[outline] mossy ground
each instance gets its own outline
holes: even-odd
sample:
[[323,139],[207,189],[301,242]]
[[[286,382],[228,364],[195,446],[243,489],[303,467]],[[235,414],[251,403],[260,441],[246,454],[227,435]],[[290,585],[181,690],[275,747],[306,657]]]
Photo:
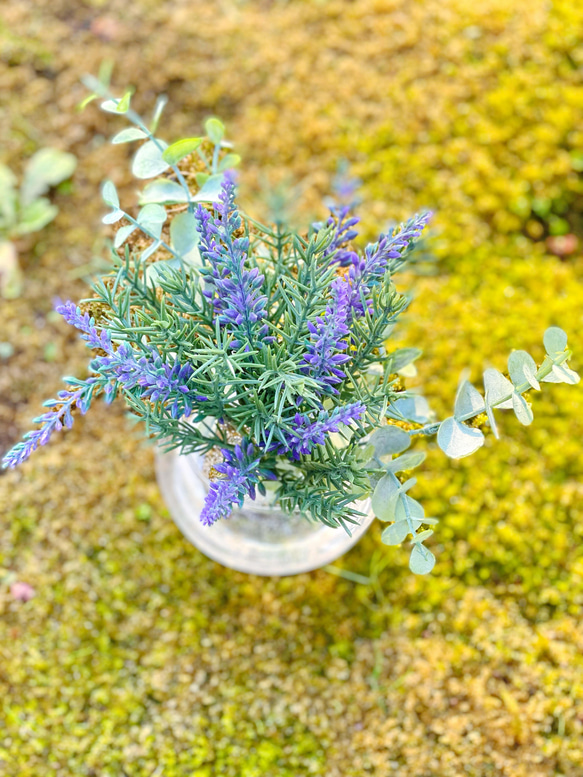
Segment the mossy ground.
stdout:
[[[0,582],[0,772],[8,777],[67,775],[153,777],[294,777],[311,774],[332,777],[580,776],[583,772],[583,677],[581,611],[583,603],[583,395],[579,388],[549,386],[534,400],[535,424],[526,431],[506,415],[501,424],[504,439],[488,444],[470,459],[452,465],[432,445],[415,494],[440,521],[433,546],[439,561],[431,578],[415,578],[406,569],[406,551],[381,547],[377,527],[340,564],[365,576],[387,559],[375,585],[357,585],[323,571],[288,579],[260,579],[228,571],[206,560],[183,539],[168,517],[154,481],[152,453],[118,408],[100,407],[16,472],[1,476]],[[508,349],[522,346],[541,357],[540,335],[550,323],[564,326],[582,366],[583,259],[577,251],[562,262],[547,252],[545,237],[563,226],[579,231],[582,80],[579,62],[583,15],[577,3],[501,0],[309,2],[86,2],[6,0],[1,9],[0,88],[5,101],[0,136],[4,158],[16,167],[40,145],[57,144],[81,158],[71,192],[56,195],[61,215],[21,257],[26,270],[25,296],[1,307],[0,341],[13,343],[16,353],[0,365],[0,444],[6,448],[58,386],[60,374],[80,371],[84,350],[50,312],[53,296],[80,298],[85,288],[78,279],[101,250],[99,181],[110,175],[131,198],[126,148],[105,146],[104,138],[121,126],[92,108],[76,113],[83,91],[78,77],[113,59],[115,85],[137,84],[136,107],[145,110],[162,89],[171,97],[164,130],[169,140],[196,132],[206,114],[220,114],[244,154],[243,187],[249,210],[262,207],[260,179],[300,181],[306,215],[317,212],[339,157],[349,158],[362,180],[366,230],[425,205],[436,208],[441,275],[415,281],[416,300],[401,334],[402,342],[426,347],[419,378],[438,413],[448,413],[460,369],[469,365],[475,380],[486,362],[503,369]],[[32,584],[37,594],[27,603],[13,601],[6,583],[11,577]]]

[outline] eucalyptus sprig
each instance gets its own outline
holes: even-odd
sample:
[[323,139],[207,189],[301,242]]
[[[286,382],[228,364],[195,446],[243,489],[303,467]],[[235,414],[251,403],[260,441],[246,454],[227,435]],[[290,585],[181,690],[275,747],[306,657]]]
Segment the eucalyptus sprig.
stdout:
[[524,394],[546,382],[578,383],[578,375],[567,366],[566,334],[554,326],[545,333],[546,358],[539,368],[525,351],[513,351],[508,362],[509,379],[492,368],[484,373],[485,396],[465,380],[460,384],[452,417],[435,423],[425,400],[402,389],[402,378],[422,352],[416,348],[390,348],[391,333],[411,301],[396,288],[393,277],[413,260],[415,247],[432,214],[420,213],[360,250],[355,246],[357,218],[351,204],[333,205],[329,218],[298,235],[280,222],[264,226],[239,209],[233,167],[239,162],[218,118],[205,122],[205,134],[168,143],[157,131],[164,100],[158,102],[149,125],[131,107],[131,92],[115,99],[98,80],[87,83],[102,100],[101,109],[129,120],[132,126],[115,134],[112,143],[140,143],[131,163],[133,175],[147,183],[138,198],[138,208],[123,209],[114,183],[106,180],[101,191],[109,212],[102,221],[116,227],[111,250],[111,272],[96,280],[88,299],[58,304],[57,309],[92,350],[88,379],[65,378],[66,388],[45,404],[47,411],[36,420],[41,427],[29,433],[4,458],[3,467],[16,467],[63,426],[70,427],[76,412],[85,413],[99,394],[108,402],[123,395],[131,411],[165,450],[178,449],[182,454],[222,452],[200,520],[208,526],[227,517],[235,505],[269,488],[280,508],[349,532],[360,520],[369,497],[376,517],[388,524],[381,537],[390,546],[411,538],[410,569],[419,574],[430,572],[436,560],[426,544],[436,522],[409,493],[417,480],[406,475],[423,461],[424,454],[407,450],[417,435],[436,435],[439,446],[452,459],[471,454],[483,444],[486,423],[497,437],[494,409],[512,407],[522,423],[531,423],[532,411]]

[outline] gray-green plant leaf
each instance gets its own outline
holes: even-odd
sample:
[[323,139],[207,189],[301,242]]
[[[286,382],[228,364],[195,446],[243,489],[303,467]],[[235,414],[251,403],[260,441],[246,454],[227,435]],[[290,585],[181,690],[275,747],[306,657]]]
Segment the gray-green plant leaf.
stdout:
[[236,167],[241,161],[241,157],[237,154],[229,153],[221,160],[218,166],[218,171],[221,172]]
[[[424,509],[420,502],[411,497],[406,494],[400,494],[400,497],[397,503],[395,511],[395,520],[397,521],[411,519],[415,525],[415,530],[423,522],[424,516]],[[406,514],[408,510],[409,515]]]
[[184,188],[177,182],[165,179],[159,179],[146,185],[139,199],[140,206],[151,203],[166,204],[180,204],[188,202],[187,194]]
[[406,431],[396,426],[387,426],[380,428],[371,435],[370,440],[370,444],[374,446],[376,456],[380,458],[387,455],[392,455],[400,453],[408,448],[411,444],[411,437]]
[[119,209],[116,209],[111,212],[107,214],[102,218],[102,222],[109,225],[117,222],[123,218],[125,214],[123,210]]
[[403,454],[390,462],[384,466],[385,470],[393,473],[407,471],[420,465],[425,460],[426,456],[425,452],[421,451],[411,451]]
[[543,341],[547,353],[552,358],[564,352],[567,346],[567,335],[560,327],[550,327],[544,332]]
[[220,120],[214,117],[210,117],[205,123],[205,130],[208,137],[214,145],[219,145],[224,137],[225,131],[225,126]]
[[116,233],[114,239],[114,246],[116,249],[120,248],[130,235],[135,231],[137,227],[132,224],[120,227],[120,228]]
[[546,377],[542,378],[542,382],[557,383],[564,383],[572,385],[579,383],[580,377],[577,372],[571,369],[564,364],[559,365],[553,365],[551,372]]
[[[484,371],[483,378],[485,390],[488,395],[491,405],[499,409],[512,409],[512,396],[514,389],[512,382],[505,377],[502,373],[492,367]],[[506,398],[504,402],[499,401]]]
[[381,536],[381,540],[384,544],[392,546],[401,544],[410,532],[408,522],[404,520],[393,523],[384,529]]
[[120,204],[119,199],[115,185],[112,181],[108,180],[103,183],[102,188],[102,198],[105,203],[112,208],[118,209]]
[[490,393],[486,392],[485,399],[486,411],[489,423],[493,433],[496,439],[499,439],[499,434],[496,421],[494,415],[493,408],[490,402],[489,398],[489,394]]
[[21,210],[17,224],[12,233],[18,235],[23,235],[38,231],[43,228],[55,218],[58,212],[58,208],[45,198],[37,198]]
[[165,208],[158,204],[147,204],[141,208],[136,219],[139,225],[145,229],[151,234],[157,238],[161,236],[162,227],[167,218],[167,214]]
[[200,189],[192,198],[194,202],[209,202],[214,203],[219,202],[223,177],[222,173],[216,175],[212,175],[208,178]]
[[530,425],[533,420],[533,414],[531,409],[525,398],[517,392],[515,392],[512,397],[513,407],[516,416],[521,424],[526,425]]
[[395,419],[401,419],[418,423],[423,424],[431,421],[432,415],[429,405],[425,397],[417,395],[399,398],[390,404],[386,415]]
[[134,157],[132,164],[132,172],[134,176],[140,179],[145,179],[152,178],[169,169],[169,164],[164,160],[162,155],[168,144],[164,141],[157,139],[156,143],[152,140],[148,141],[141,146]]
[[437,436],[437,442],[442,451],[450,458],[457,459],[470,455],[480,448],[484,443],[484,436],[480,429],[470,427],[458,421],[455,418],[451,417],[441,423]]
[[376,487],[371,500],[371,505],[374,513],[377,518],[382,521],[391,521],[395,520],[395,515],[398,499],[416,483],[416,478],[411,478],[401,485],[393,474],[386,474],[379,482]]
[[136,127],[129,127],[117,133],[111,140],[111,144],[121,144],[138,140],[146,139],[149,136],[144,131]]
[[172,247],[181,255],[186,255],[199,243],[199,235],[196,228],[196,220],[194,214],[186,211],[175,216],[170,225],[170,234]]
[[435,563],[435,557],[432,552],[427,549],[422,543],[415,543],[411,552],[409,563],[409,568],[414,574],[425,575],[433,570]]
[[44,148],[35,153],[27,163],[25,168],[20,197],[22,205],[29,205],[38,197],[42,195],[51,187],[57,185],[71,176],[77,167],[77,158],[72,154],[51,148]]
[[515,386],[519,386],[526,381],[530,386],[536,390],[540,390],[540,385],[536,377],[536,373],[537,369],[535,361],[529,353],[523,350],[516,350],[511,353],[508,358],[508,370],[512,381]]
[[477,389],[470,382],[465,380],[459,386],[454,405],[454,418],[459,419],[472,417],[484,411],[484,399]]

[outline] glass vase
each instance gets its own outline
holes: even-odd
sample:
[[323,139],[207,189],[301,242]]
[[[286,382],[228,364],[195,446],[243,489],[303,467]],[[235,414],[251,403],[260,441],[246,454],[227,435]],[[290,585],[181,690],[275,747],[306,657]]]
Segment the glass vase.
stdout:
[[200,515],[210,483],[204,472],[204,458],[198,454],[181,455],[176,451],[164,453],[158,450],[156,457],[156,470],[159,486],[172,518],[185,537],[205,555],[227,567],[251,574],[267,576],[286,576],[314,570],[332,562],[342,555],[362,537],[374,518],[370,506],[370,499],[354,503],[356,509],[365,514],[359,525],[351,526],[351,537],[341,528],[334,529],[310,520],[298,513],[288,514],[283,512],[269,493],[264,497],[258,494],[256,500],[246,498],[242,508],[236,507],[229,518],[208,527],[201,524]]

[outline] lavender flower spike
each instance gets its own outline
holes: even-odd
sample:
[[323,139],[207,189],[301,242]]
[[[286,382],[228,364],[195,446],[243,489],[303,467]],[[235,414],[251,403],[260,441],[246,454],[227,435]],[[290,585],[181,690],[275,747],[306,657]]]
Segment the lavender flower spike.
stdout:
[[315,446],[324,444],[328,434],[338,431],[341,425],[348,425],[354,421],[361,419],[367,409],[362,402],[358,401],[342,407],[337,407],[330,413],[322,412],[317,420],[312,423],[306,415],[296,414],[292,424],[293,432],[286,432],[286,445],[279,447],[277,452],[281,454],[290,453],[295,460],[299,460],[301,454],[309,454]]
[[236,189],[234,175],[230,171],[225,174],[217,209],[218,217],[214,217],[200,204],[195,212],[200,236],[199,248],[203,262],[209,265],[201,269],[208,286],[204,293],[213,304],[219,315],[219,322],[236,335],[232,346],[237,348],[244,344],[249,348],[257,344],[269,332],[266,324],[259,325],[266,315],[266,296],[261,293],[264,277],[257,268],[246,269],[250,240],[246,237],[235,237],[235,232],[240,229],[242,221],[235,204]]
[[6,453],[2,462],[2,468],[14,468],[26,460],[40,446],[46,445],[54,432],[60,431],[63,427],[71,428],[73,421],[72,411],[75,407],[82,415],[86,413],[88,409],[99,382],[99,378],[89,378],[85,381],[75,381],[75,389],[69,389],[58,392],[57,397],[44,403],[50,410],[39,417],[34,419],[34,423],[41,423],[41,428],[26,433],[23,440]]
[[274,474],[260,467],[260,459],[253,445],[244,439],[241,444],[236,446],[233,452],[223,449],[224,462],[215,465],[215,469],[226,477],[211,483],[200,518],[202,523],[207,526],[214,524],[217,520],[228,517],[234,504],[242,506],[246,494],[255,499],[255,486],[259,483],[260,477],[272,480],[276,479]]
[[318,380],[334,394],[339,392],[333,387],[347,376],[338,366],[349,361],[350,356],[341,352],[347,348],[348,342],[341,339],[350,333],[347,324],[349,312],[349,302],[350,286],[345,280],[338,278],[331,283],[332,299],[325,312],[324,316],[316,321],[307,324],[311,336],[304,359],[308,366],[303,369],[312,377]]

